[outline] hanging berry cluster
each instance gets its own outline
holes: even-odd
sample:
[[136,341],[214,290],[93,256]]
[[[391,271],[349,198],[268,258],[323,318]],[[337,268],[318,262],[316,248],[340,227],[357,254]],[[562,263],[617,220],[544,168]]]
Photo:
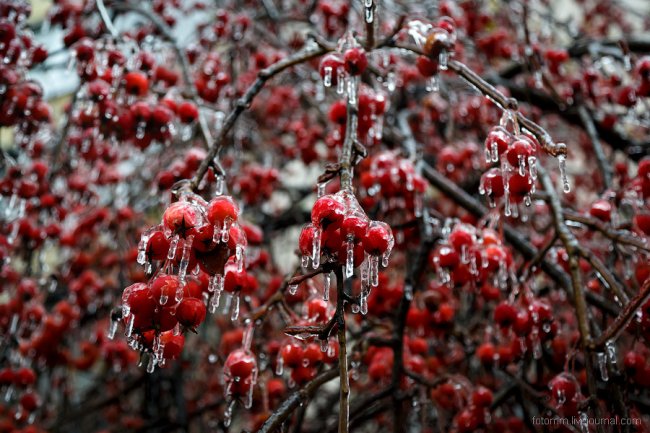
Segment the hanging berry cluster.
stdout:
[[[138,263],[145,266],[146,274],[153,275],[147,283],[137,283],[126,288],[122,296],[122,317],[126,324],[126,334],[134,348],[153,351],[148,368],[149,372],[158,364],[163,364],[166,357],[168,341],[182,348],[181,329],[195,330],[205,319],[206,311],[215,312],[219,304],[221,295],[224,290],[232,293],[234,301],[232,319],[237,319],[239,312],[239,293],[253,286],[244,269],[244,254],[247,243],[246,233],[239,224],[239,206],[228,196],[217,196],[208,203],[198,195],[181,190],[179,200],[168,206],[163,215],[161,224],[148,230],[142,235],[138,248]],[[200,284],[188,283],[188,272],[192,275],[208,274],[209,280],[205,292]],[[115,332],[115,322],[111,334]],[[155,265],[158,271],[153,273]]]
[[[496,206],[496,200],[503,199],[504,212],[506,216],[519,217],[521,203],[527,207],[531,206],[531,196],[535,191],[535,184],[537,177],[537,162],[540,145],[534,136],[521,131],[517,120],[516,113],[506,110],[503,115],[500,124],[490,130],[485,140],[486,164],[499,164],[484,173],[481,178],[479,192],[487,197],[491,207]],[[566,174],[565,155],[558,155],[560,170],[564,192],[569,192],[570,188]]]
[[[387,266],[389,257],[394,244],[394,240],[391,228],[381,221],[371,221],[362,209],[353,193],[347,190],[342,190],[335,194],[324,195],[315,202],[311,214],[311,223],[303,228],[299,240],[299,246],[302,256],[302,266],[307,269],[310,261],[314,270],[325,263],[339,263],[345,267],[345,275],[348,279],[354,275],[354,270],[360,267],[362,286],[360,307],[363,314],[367,313],[367,297],[372,287],[376,287],[378,283],[380,257],[383,266]],[[327,274],[324,295],[326,300],[329,292],[329,274]],[[297,290],[296,286],[290,290]]]

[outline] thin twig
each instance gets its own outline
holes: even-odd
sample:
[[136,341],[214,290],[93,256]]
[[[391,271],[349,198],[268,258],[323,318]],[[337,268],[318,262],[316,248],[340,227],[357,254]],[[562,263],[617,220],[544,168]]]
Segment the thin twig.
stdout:
[[591,141],[592,145],[603,180],[605,189],[609,189],[612,187],[613,171],[611,164],[608,162],[591,114],[585,105],[580,105],[577,110],[586,131]]
[[590,348],[593,350],[601,349],[610,341],[615,340],[635,316],[636,312],[650,299],[650,279],[647,279],[639,291],[639,292],[628,304],[609,327],[591,344]]
[[[518,103],[516,99],[507,97],[496,88],[463,63],[453,59],[448,61],[448,69],[452,71],[465,80],[472,86],[484,95],[488,97],[496,104],[504,110],[509,110],[513,111],[520,126],[534,135],[544,150],[549,154],[556,157],[567,154],[567,149],[565,143],[555,143],[548,133],[539,125],[526,117],[518,111]],[[413,52],[419,55],[425,55],[419,48],[410,45],[396,44],[397,47],[403,49]]]
[[295,392],[283,402],[280,406],[266,421],[257,433],[269,433],[277,431],[285,420],[303,403],[311,399],[315,392],[324,384],[338,376],[338,368],[333,368],[323,372],[310,382],[300,389]]
[[113,38],[117,38],[118,32],[113,23],[110,17],[106,8],[103,0],[96,0],[96,5],[102,21]]
[[315,48],[311,47],[298,52],[260,71],[256,80],[247,90],[243,96],[236,102],[234,107],[226,118],[222,127],[216,139],[212,144],[191,182],[191,187],[195,190],[198,186],[224,142],[227,135],[230,131],[239,117],[245,109],[249,108],[254,98],[261,90],[268,80],[283,71],[293,66],[307,61],[326,53],[326,49],[320,46]]
[[650,247],[645,240],[626,230],[617,229],[609,226],[601,221],[571,210],[565,209],[563,212],[566,220],[577,222],[591,229],[599,232],[608,238],[621,244],[629,245],[647,252],[650,252]]

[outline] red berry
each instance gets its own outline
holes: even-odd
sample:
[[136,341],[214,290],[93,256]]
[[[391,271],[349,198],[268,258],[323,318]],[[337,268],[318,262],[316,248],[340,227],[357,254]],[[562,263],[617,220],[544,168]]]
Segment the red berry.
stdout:
[[184,298],[178,305],[176,309],[176,316],[179,323],[188,328],[195,328],[201,324],[204,320],[206,315],[206,308],[204,303],[202,300],[194,298]]
[[163,215],[163,222],[166,228],[170,230],[174,233],[179,234],[184,237],[188,231],[200,225],[202,221],[202,218],[195,206],[187,202],[179,201],[178,202],[172,203],[165,211]]
[[182,334],[174,335],[173,331],[163,332],[160,336],[160,342],[164,345],[163,354],[164,359],[176,359],[180,357],[185,342],[185,338]]
[[368,61],[364,48],[355,47],[345,51],[344,56],[345,68],[347,72],[351,75],[360,75],[367,69]]
[[294,368],[302,365],[303,353],[303,348],[296,343],[288,343],[281,348],[280,355],[286,367]]
[[418,56],[416,62],[416,66],[421,75],[425,77],[430,77],[436,75],[438,72],[438,63],[435,61],[425,56]]
[[214,225],[220,226],[226,221],[236,221],[240,211],[238,206],[230,197],[224,196],[218,196],[211,200],[208,205],[207,216],[208,220]]
[[461,252],[464,248],[466,249],[472,247],[475,241],[475,237],[474,230],[467,225],[457,225],[452,231],[449,236],[448,242],[458,251]]
[[472,394],[472,403],[479,407],[487,407],[491,405],[494,398],[491,391],[483,386],[479,386]]
[[495,150],[499,156],[506,152],[509,144],[513,139],[512,135],[504,128],[500,126],[496,126],[491,129],[488,134],[485,141],[485,147],[486,151],[493,155]]
[[182,123],[189,124],[197,120],[199,113],[198,109],[195,104],[187,101],[185,101],[178,105],[177,110],[179,118]]
[[124,77],[125,90],[129,94],[137,96],[143,96],[147,93],[149,84],[148,79],[145,74],[138,72],[128,72]]
[[495,307],[494,313],[494,319],[497,324],[502,328],[507,328],[511,326],[515,321],[517,317],[517,309],[510,304],[504,301]]
[[534,148],[529,139],[524,136],[520,136],[508,146],[507,153],[507,157],[508,161],[513,167],[518,168],[521,164],[528,165],[528,158],[534,155]]
[[230,353],[224,364],[224,373],[237,381],[244,380],[251,377],[256,369],[257,365],[255,358],[251,353],[242,349],[238,349]]
[[338,82],[339,69],[340,71],[345,67],[343,59],[337,54],[331,53],[324,56],[320,62],[319,71],[320,75],[323,80],[327,80],[329,75],[329,81],[330,85],[336,86]]
[[385,223],[378,221],[374,221],[370,224],[363,241],[363,245],[365,250],[368,254],[377,256],[381,255],[391,248],[394,241],[391,228]]
[[596,218],[605,222],[609,222],[611,218],[612,207],[611,203],[607,200],[601,199],[593,203],[589,211],[590,215]]
[[324,228],[325,230],[331,226],[335,229],[340,226],[344,218],[345,210],[343,203],[333,196],[329,195],[326,195],[319,198],[314,205],[311,214],[312,222],[315,226]]

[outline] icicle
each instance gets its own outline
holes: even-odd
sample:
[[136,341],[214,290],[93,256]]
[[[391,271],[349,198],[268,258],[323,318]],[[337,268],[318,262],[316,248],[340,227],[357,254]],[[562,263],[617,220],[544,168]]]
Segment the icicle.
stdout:
[[518,163],[519,173],[521,176],[525,176],[526,172],[526,160],[524,155],[518,155]]
[[512,217],[516,219],[517,218],[519,217],[519,207],[518,203],[512,203],[511,205],[511,209]]
[[320,346],[321,352],[326,353],[329,347],[329,343],[328,339],[325,339],[320,341]]
[[163,292],[162,291],[159,300],[159,304],[162,306],[164,306],[168,301],[169,296]]
[[530,207],[532,202],[532,201],[530,193],[527,193],[524,197],[524,203],[526,207]]
[[359,313],[360,309],[359,305],[355,303],[356,304],[352,304],[351,309],[352,313],[355,314]]
[[126,330],[125,334],[127,338],[130,337],[131,337],[133,330],[135,317],[132,313],[128,318]]
[[345,86],[345,70],[342,68],[337,68],[337,94],[342,95],[343,95],[346,89]]
[[319,198],[325,195],[325,190],[327,183],[323,182],[322,183],[318,183],[317,188],[317,194],[318,198]]
[[146,261],[146,249],[149,238],[149,236],[144,234],[141,237],[138,247],[138,252],[137,263],[141,265],[144,265]]
[[[219,243],[221,238],[222,229],[222,225],[219,223],[218,223],[214,225],[213,230],[213,242],[215,243]],[[225,225],[225,221],[223,224]]]
[[346,79],[348,99],[348,102],[350,106],[356,107],[358,103],[357,91],[358,89],[358,81],[357,77],[347,77]]
[[504,212],[505,216],[509,216],[512,214],[511,209],[510,199],[509,194],[509,190],[504,190],[504,196],[505,200],[504,205]]
[[346,278],[351,278],[354,273],[354,241],[351,236],[347,238],[346,245]]
[[378,276],[379,272],[378,268],[379,264],[379,257],[377,256],[371,256],[370,259],[370,283],[373,287],[377,287],[378,285]]
[[359,311],[362,315],[366,315],[368,311],[368,301],[367,303],[368,293],[364,290],[363,289],[360,295],[360,299],[359,303],[360,303],[359,307]]
[[537,160],[535,156],[532,156],[528,157],[528,166],[531,179],[534,181],[537,179],[537,171],[536,162]]
[[219,290],[215,290],[215,292],[210,299],[209,310],[210,313],[215,313],[220,303],[220,298],[222,293],[223,292]]
[[330,88],[332,84],[332,67],[328,66],[324,68],[323,86]]
[[289,294],[293,296],[297,293],[298,287],[298,285],[296,284],[292,284],[288,286],[288,290]]
[[232,321],[236,321],[238,319],[240,310],[240,294],[237,292],[232,295],[233,304],[231,314],[231,319]]
[[365,252],[365,257],[363,262],[361,266],[361,287],[367,287],[369,284],[369,278],[370,260],[370,256],[366,253]]
[[174,298],[177,301],[175,302],[179,302],[183,299],[184,295],[184,283],[177,288],[175,293]]
[[564,155],[559,155],[558,157],[559,169],[564,192],[569,193],[571,188],[568,179],[566,171],[566,156]]
[[176,254],[176,252],[179,240],[179,235],[174,235],[170,243],[170,247],[169,248],[167,257],[169,260],[173,260]]
[[390,256],[392,251],[392,247],[390,245],[389,247],[382,255],[382,265],[383,267],[387,267],[389,263]]
[[118,322],[114,320],[111,320],[110,326],[109,328],[108,335],[107,335],[110,340],[113,340],[115,336],[117,330],[118,324]]
[[244,249],[242,245],[237,245],[236,248],[236,261],[238,272],[242,272],[243,271],[244,263]]
[[223,422],[225,427],[227,428],[231,425],[232,419],[233,411],[236,400],[231,400],[228,405],[225,411],[224,410],[224,415]]
[[322,230],[319,228],[315,228],[313,236],[312,251],[312,267],[316,270],[320,265],[320,252],[321,236]]
[[607,382],[609,378],[608,373],[607,359],[607,355],[603,352],[599,352],[598,354],[597,352],[597,360],[601,377],[601,379],[605,382]]
[[154,369],[155,371],[156,362],[154,356],[150,356],[149,359],[146,370],[148,374],[149,373],[153,373]]
[[610,363],[613,368],[616,368],[617,364],[617,354],[616,347],[613,341],[609,339],[606,343],[606,345],[607,357]]
[[324,281],[323,296],[323,300],[328,301],[329,299],[329,295],[331,284],[331,276],[329,272],[324,273]]
[[252,406],[253,402],[253,398],[254,382],[251,382],[244,403],[244,407],[249,410]]
[[229,237],[230,227],[232,222],[228,219],[226,219],[223,224],[220,237],[222,243],[226,243],[229,241]]
[[184,241],[183,246],[182,255],[179,268],[179,278],[182,285],[185,283],[186,273],[187,275],[187,269],[189,265],[190,253],[194,237],[191,235]]
[[443,49],[439,54],[439,69],[444,71],[448,69],[448,61],[449,55],[447,51]]
[[309,264],[309,256],[305,255],[304,254],[301,258],[301,266],[305,271]]
[[372,7],[366,7],[365,12],[365,17],[366,23],[370,23],[369,24],[373,23],[374,19],[374,12]]

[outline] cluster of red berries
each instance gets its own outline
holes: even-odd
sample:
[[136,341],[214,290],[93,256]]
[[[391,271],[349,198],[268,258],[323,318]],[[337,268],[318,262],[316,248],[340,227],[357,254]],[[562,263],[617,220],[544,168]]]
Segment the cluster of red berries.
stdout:
[[481,292],[491,299],[498,298],[498,290],[507,290],[513,261],[510,249],[503,244],[499,235],[493,230],[489,228],[478,230],[472,225],[460,223],[448,228],[446,239],[437,246],[430,256],[431,266],[436,269],[442,282],[451,285],[463,285],[467,283],[481,283]]
[[[248,276],[244,269],[244,253],[247,242],[246,233],[238,223],[240,210],[236,203],[228,196],[217,196],[208,203],[198,195],[181,190],[179,200],[171,204],[164,212],[161,225],[152,228],[142,235],[138,248],[138,263],[145,265],[147,274],[153,273],[153,262],[161,265],[148,283],[137,283],[126,288],[122,296],[122,315],[127,327],[126,333],[135,348],[153,350],[154,355],[151,359],[150,369],[163,362],[165,358],[178,356],[182,343],[179,326],[193,330],[204,321],[208,304],[211,312],[215,311],[219,304],[221,293],[225,290],[233,294],[235,305],[233,309],[233,319],[237,318],[239,310],[239,292],[256,288],[256,281]],[[168,342],[173,344],[174,352],[165,357],[166,346]]]
[[[133,61],[128,62],[121,45],[108,43],[109,47],[103,47],[85,37],[74,45],[78,73],[84,84],[81,95],[87,97],[80,108],[72,113],[75,125],[80,129],[73,132],[72,136],[80,136],[85,150],[101,144],[107,138],[123,141],[130,140],[140,149],[146,148],[153,142],[168,144],[177,137],[185,141],[192,138],[199,116],[199,108],[192,102],[180,99],[168,91],[178,80],[178,73],[157,62],[151,53],[144,51],[139,52]],[[166,95],[158,100],[150,100],[149,96],[153,91]]]
[[333,37],[338,34],[340,35],[344,29],[346,29],[349,21],[349,17],[350,6],[349,2],[340,0],[323,0],[318,2],[318,12],[322,17],[318,16],[323,32],[329,37]]
[[650,387],[650,364],[648,361],[648,352],[647,348],[639,345],[639,347],[635,350],[630,350],[624,357],[623,362],[625,371],[629,380],[638,386],[645,388]]
[[[358,96],[358,105],[357,110],[358,114],[357,133],[359,139],[370,145],[380,142],[383,134],[383,116],[387,109],[387,102],[386,98],[382,93],[376,92],[362,86]],[[340,147],[344,140],[347,115],[347,103],[343,100],[338,100],[331,105],[328,114],[329,119],[336,127],[329,134],[326,140],[329,147]]]
[[197,69],[195,76],[195,85],[199,96],[207,102],[212,103],[217,102],[222,91],[230,82],[230,75],[225,71],[220,59],[216,53],[209,53],[205,58],[201,59],[201,63]]
[[[522,202],[529,207],[531,203],[530,195],[535,192],[535,184],[537,177],[537,154],[539,146],[536,139],[531,135],[519,133],[513,113],[505,112],[501,125],[493,127],[489,132],[485,140],[485,146],[486,164],[499,163],[499,166],[491,168],[482,175],[479,192],[487,196],[491,206],[495,205],[497,200],[503,198],[505,215],[517,217],[519,213],[519,206]],[[560,154],[559,159],[565,192],[568,192],[568,183],[564,169],[564,156]],[[506,126],[511,119],[514,125],[514,132],[509,132]]]
[[346,49],[342,55],[338,53],[330,53],[323,57],[320,63],[319,71],[325,87],[336,86],[341,89],[338,93],[343,93],[346,89],[342,87],[346,82],[346,76],[359,76],[365,71],[368,65],[368,61],[365,50],[361,47],[356,46]]
[[241,169],[240,173],[235,177],[233,191],[245,201],[249,205],[256,205],[269,199],[274,191],[279,177],[279,173],[277,169],[272,167],[266,167],[256,164],[248,164]]
[[27,18],[31,12],[31,5],[24,1],[1,1],[0,7],[0,127],[15,127],[18,134],[16,143],[32,145],[39,133],[49,126],[51,115],[49,106],[43,99],[43,91],[37,83],[26,79],[26,73],[28,69],[41,63],[47,58],[48,54],[45,48],[35,43],[30,32],[27,28]]
[[338,344],[334,341],[322,340],[320,345],[314,342],[304,342],[294,339],[286,341],[280,345],[276,360],[275,371],[276,375],[282,375],[287,368],[290,372],[289,381],[289,387],[301,386],[313,379],[317,374],[320,366],[324,363],[331,364],[336,362],[338,358]]
[[[41,404],[40,397],[33,389],[35,385],[37,377],[35,373],[31,368],[25,367],[16,368],[6,367],[0,370],[0,391],[3,392],[5,401],[17,400],[18,404],[18,411],[14,415],[15,419],[20,422],[27,421],[34,418],[34,412],[38,409]],[[2,422],[0,417],[0,430],[2,429],[1,424]]]
[[[160,171],[157,177],[157,186],[159,190],[164,191],[170,190],[177,182],[187,179],[191,179],[194,174],[199,167],[202,161],[206,156],[206,150],[198,148],[190,148],[185,154],[182,159],[176,159],[169,165],[167,169]],[[215,175],[213,170],[209,170],[206,174],[206,184],[213,184],[215,180]]]
[[[381,221],[371,221],[362,209],[353,193],[345,189],[335,194],[321,196],[314,204],[311,214],[311,223],[303,228],[299,240],[299,248],[302,255],[302,265],[306,268],[311,260],[314,270],[324,263],[338,263],[345,266],[345,277],[352,277],[355,269],[361,266],[362,298],[365,302],[369,289],[378,285],[379,261],[381,257],[383,266],[387,266],[390,253],[394,244],[394,240],[391,228]],[[367,311],[366,303],[362,313]]]
[[[384,151],[376,154],[360,163],[358,167],[360,182],[361,203],[367,208],[371,208],[381,203],[386,213],[393,213],[407,219],[409,215],[417,217],[421,216],[423,204],[422,200],[427,184],[424,178],[418,173],[412,160],[402,157],[396,151]],[[409,214],[404,215],[406,209]]]

